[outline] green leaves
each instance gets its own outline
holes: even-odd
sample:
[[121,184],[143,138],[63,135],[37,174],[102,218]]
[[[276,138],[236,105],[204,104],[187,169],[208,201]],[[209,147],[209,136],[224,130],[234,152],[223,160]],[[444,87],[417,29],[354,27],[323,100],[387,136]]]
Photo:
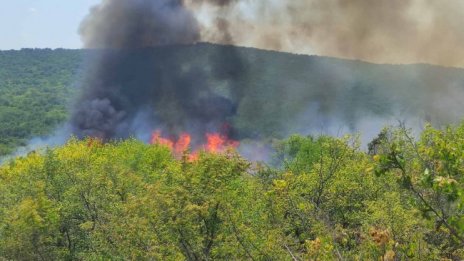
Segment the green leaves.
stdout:
[[34,153],[0,168],[1,191],[0,204],[0,257],[18,259],[39,259],[42,249],[47,252],[47,259],[90,259],[99,258],[124,259],[177,259],[182,258],[210,259],[214,258],[242,259],[246,256],[262,257],[267,252],[261,252],[265,245],[268,230],[265,224],[258,223],[264,212],[264,204],[254,193],[257,184],[246,172],[250,164],[233,153],[225,155],[201,154],[198,161],[190,162],[186,159],[176,160],[167,148],[147,145],[134,140],[104,144],[90,140],[80,141],[72,140],[63,147],[47,151],[43,154]]
[[[461,203],[464,189],[464,167],[464,123],[458,126],[450,126],[440,130],[427,126],[417,141],[406,129],[387,131],[381,144],[382,150],[378,158],[386,158],[390,159],[377,161],[377,168],[398,174],[406,190],[410,192],[415,199],[419,208],[423,210],[427,217],[435,221],[438,227],[442,228],[443,232],[449,234],[446,243],[450,249],[447,255],[454,255],[458,254],[452,249],[461,248],[464,244],[464,231],[461,224],[464,209]],[[392,161],[398,164],[391,164]]]
[[81,59],[80,51],[72,50],[35,50],[25,51],[1,51],[0,57],[0,157],[9,154],[17,147],[26,145],[27,141],[36,136],[47,135],[59,124],[65,121],[67,117],[67,108],[75,91],[72,87]]
[[267,166],[250,167],[251,163],[232,152],[222,155],[201,153],[196,161],[175,158],[166,147],[147,145],[135,140],[129,140],[104,144],[95,140],[71,140],[63,147],[32,153],[0,167],[0,258],[9,259],[156,259],[283,260],[302,259],[332,260],[337,258],[367,260],[388,259],[434,260],[444,257],[463,258],[461,248],[464,231],[463,164],[462,155],[464,127],[459,126],[442,130],[427,128],[419,139],[412,138],[408,132],[402,129],[385,130],[368,154],[360,150],[354,138],[309,137],[293,136],[278,145],[278,168]]

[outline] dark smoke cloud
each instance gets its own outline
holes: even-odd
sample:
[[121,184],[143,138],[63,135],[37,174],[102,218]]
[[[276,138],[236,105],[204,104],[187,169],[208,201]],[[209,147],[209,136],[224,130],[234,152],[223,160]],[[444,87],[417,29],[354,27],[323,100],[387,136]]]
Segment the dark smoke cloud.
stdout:
[[101,4],[91,9],[90,13],[81,24],[80,31],[85,48],[133,48],[150,47],[159,45],[178,44],[188,44],[197,42],[200,38],[200,34],[197,22],[192,13],[184,7],[182,0],[104,0]]
[[[184,5],[183,0],[104,0],[101,4],[93,8],[79,29],[86,48],[100,48],[93,52],[82,87],[83,92],[72,113],[71,122],[74,132],[79,137],[92,136],[108,139],[132,136],[134,131],[134,118],[144,110],[144,115],[151,115],[143,119],[150,121],[152,125],[162,126],[165,131],[172,135],[176,135],[183,131],[188,131],[202,135],[207,131],[218,130],[236,110],[236,105],[230,98],[238,95],[230,93],[226,95],[217,93],[208,81],[215,78],[223,80],[223,84],[233,85],[228,80],[239,74],[242,67],[239,57],[232,50],[223,55],[214,55],[203,58],[221,66],[207,68],[208,62],[201,66],[193,66],[180,57],[176,57],[175,49],[181,45],[193,44],[200,40],[200,28],[195,17]],[[224,7],[232,1],[208,1]],[[200,54],[191,59],[202,59]],[[216,59],[227,59],[220,63]]]
[[[406,117],[428,114],[446,121],[457,118],[449,112],[455,112],[464,93],[459,86],[444,86],[449,83],[432,75],[429,70],[409,70],[408,74],[386,71],[404,79],[397,82],[377,71],[375,76],[359,75],[355,65],[342,66],[330,60],[317,62],[306,68],[308,72],[289,71],[274,53],[275,60],[255,57],[256,53],[241,50],[233,47],[201,48],[197,43],[203,41],[239,45],[249,45],[268,49],[306,52],[384,62],[403,62],[426,61],[441,64],[456,64],[462,49],[457,47],[462,36],[445,33],[446,29],[459,24],[451,9],[454,0],[450,0],[440,6],[436,2],[411,0],[380,0],[375,2],[364,0],[294,0],[290,1],[210,0],[104,0],[101,4],[93,8],[79,29],[86,48],[99,48],[93,51],[82,86],[82,95],[76,103],[71,119],[72,131],[80,137],[93,136],[109,139],[130,136],[137,132],[137,126],[160,128],[173,137],[183,131],[189,131],[200,140],[205,132],[222,130],[224,124],[231,124],[230,133],[237,138],[259,138],[263,136],[284,135],[290,132],[304,132],[317,124],[337,122],[353,130],[367,118],[388,118],[396,114],[405,113]],[[456,57],[444,55],[446,47],[456,47]],[[442,38],[448,41],[429,41],[428,37]],[[290,73],[284,77],[273,77],[280,72]],[[304,65],[307,58],[292,61]],[[257,68],[253,63],[265,64],[270,66]],[[440,15],[449,12],[449,19]],[[407,83],[418,87],[409,89]],[[442,90],[452,94],[443,96]],[[392,88],[385,87],[390,80]]]

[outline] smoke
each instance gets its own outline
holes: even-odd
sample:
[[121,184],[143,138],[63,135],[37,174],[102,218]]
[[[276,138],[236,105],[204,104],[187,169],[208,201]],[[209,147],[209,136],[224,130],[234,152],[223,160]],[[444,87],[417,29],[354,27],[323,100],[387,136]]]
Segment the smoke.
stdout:
[[[283,137],[294,132],[313,134],[320,129],[330,134],[340,130],[357,131],[361,128],[370,128],[368,122],[391,122],[394,117],[413,120],[429,118],[447,123],[460,118],[459,105],[464,95],[461,78],[455,76],[461,72],[450,72],[450,79],[456,79],[455,83],[446,80],[447,73],[434,68],[420,67],[409,68],[403,73],[403,67],[386,67],[376,70],[373,65],[310,57],[293,57],[290,64],[281,63],[288,60],[277,53],[258,55],[258,51],[227,46],[213,46],[197,43],[206,41],[237,45],[248,45],[266,49],[313,53],[381,62],[427,62],[450,65],[459,65],[462,48],[457,48],[462,36],[457,31],[453,34],[447,32],[460,21],[452,9],[458,4],[451,0],[439,6],[436,2],[409,0],[381,0],[374,3],[361,0],[254,1],[236,0],[103,0],[101,4],[93,8],[81,25],[80,31],[85,47],[94,49],[89,56],[86,73],[81,83],[82,92],[73,109],[70,122],[72,132],[79,137],[92,136],[104,139],[125,138],[133,135],[146,138],[147,130],[156,128],[173,137],[187,130],[200,143],[204,133],[214,131],[229,132],[232,138],[257,140],[268,137]],[[454,55],[449,55],[447,48],[455,49]]]
[[34,151],[44,151],[48,148],[63,145],[70,137],[70,131],[69,126],[66,124],[61,126],[56,129],[49,135],[45,137],[35,137],[28,141],[28,143],[24,146],[19,147],[15,149],[15,151],[11,154],[0,158],[0,165],[16,158],[24,156]]
[[462,45],[464,38],[464,31],[460,29],[464,21],[462,13],[464,2],[460,0],[445,0],[441,1],[427,0],[306,0],[234,1],[225,7],[227,12],[218,12],[218,8],[211,4],[191,0],[190,5],[199,15],[202,26],[210,29],[203,32],[205,39],[214,42],[228,43],[216,35],[215,28],[210,26],[218,19],[227,20],[230,37],[234,43],[244,46],[251,46],[259,48],[297,53],[303,53],[362,60],[380,63],[427,63],[448,66],[464,66],[464,49]]
[[[140,125],[132,120],[141,113],[145,115],[144,119],[153,125],[162,126],[164,131],[172,135],[188,130],[201,136],[208,131],[218,131],[235,112],[237,104],[231,99],[238,96],[237,86],[233,86],[231,79],[241,74],[242,67],[240,58],[231,50],[222,55],[209,54],[202,58],[200,53],[194,59],[206,59],[205,66],[195,65],[176,56],[175,49],[181,45],[193,44],[201,40],[201,29],[194,15],[184,4],[182,0],[104,0],[101,4],[93,8],[81,25],[80,32],[86,48],[98,48],[91,56],[85,77],[82,83],[82,94],[76,104],[71,117],[71,125],[75,134],[80,137],[89,136],[99,137],[103,139],[124,138],[133,135],[134,126]],[[230,90],[227,95],[219,93],[210,83],[211,79],[220,79]],[[218,6],[225,6],[232,1],[207,1]],[[221,64],[208,69],[208,63]],[[226,59],[220,63],[214,59]]]
[[132,49],[162,45],[177,44],[187,44],[194,43],[200,39],[199,28],[196,20],[191,12],[184,7],[182,0],[136,0],[132,1],[122,0],[103,0],[101,4],[91,9],[90,13],[83,21],[80,28],[80,33],[85,47],[90,48],[105,48],[116,49],[127,48]]

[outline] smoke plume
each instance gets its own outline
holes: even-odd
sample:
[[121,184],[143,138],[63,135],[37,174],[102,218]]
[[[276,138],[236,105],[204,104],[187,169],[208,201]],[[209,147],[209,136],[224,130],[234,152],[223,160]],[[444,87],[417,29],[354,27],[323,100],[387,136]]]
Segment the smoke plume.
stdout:
[[[169,56],[163,55],[163,50],[149,52],[150,48],[160,46],[175,48],[180,45],[193,44],[200,40],[200,28],[194,15],[186,8],[181,0],[138,0],[134,1],[118,0],[105,0],[98,6],[94,7],[79,29],[86,48],[99,48],[90,59],[86,76],[82,83],[83,92],[73,111],[71,123],[75,134],[81,137],[92,136],[104,139],[126,137],[132,134],[134,126],[138,124],[133,122],[137,115],[143,112],[151,123],[156,123],[173,135],[185,130],[200,133],[219,129],[234,112],[235,106],[231,100],[223,95],[217,94],[207,81],[213,77],[220,78],[233,77],[241,67],[233,52],[229,52],[223,66],[212,68],[209,73],[202,68],[179,62],[178,57],[171,52]],[[214,1],[219,5],[226,5],[230,1]]]
[[460,29],[464,21],[463,11],[464,2],[460,0],[445,0],[441,1],[427,0],[306,0],[234,1],[227,6],[227,12],[218,12],[217,7],[203,1],[190,0],[189,4],[196,12],[201,14],[201,24],[211,30],[206,30],[202,33],[209,41],[227,43],[216,36],[214,24],[218,18],[228,22],[231,39],[239,45],[297,53],[303,53],[362,60],[380,63],[427,63],[448,66],[464,66],[464,49],[462,45],[464,38],[464,31]]
[[[104,139],[123,138],[157,128],[169,135],[177,136],[184,131],[190,132],[197,141],[206,133],[213,131],[226,132],[234,138],[255,140],[265,137],[282,137],[292,132],[308,133],[323,125],[332,129],[346,127],[350,130],[358,130],[360,126],[367,126],[370,120],[387,122],[399,115],[404,118],[439,119],[446,123],[460,117],[459,109],[460,99],[464,97],[460,72],[451,72],[452,83],[436,73],[441,70],[427,67],[412,67],[404,71],[402,67],[374,69],[374,65],[362,64],[304,57],[292,58],[290,65],[280,63],[285,60],[277,53],[259,56],[257,51],[226,46],[208,46],[197,43],[206,41],[235,45],[248,45],[266,49],[316,53],[325,55],[394,63],[427,62],[446,65],[458,65],[464,56],[461,48],[457,48],[464,38],[454,27],[461,24],[453,8],[459,5],[455,0],[449,0],[440,4],[430,1],[404,0],[380,0],[375,3],[365,0],[307,0],[281,1],[209,0],[103,0],[101,4],[93,8],[81,25],[80,31],[85,47],[92,49],[85,76],[81,83],[82,93],[72,112],[71,125],[74,134],[80,137],[92,136]],[[266,64],[258,68],[254,64]],[[453,49],[453,56],[447,49]]]

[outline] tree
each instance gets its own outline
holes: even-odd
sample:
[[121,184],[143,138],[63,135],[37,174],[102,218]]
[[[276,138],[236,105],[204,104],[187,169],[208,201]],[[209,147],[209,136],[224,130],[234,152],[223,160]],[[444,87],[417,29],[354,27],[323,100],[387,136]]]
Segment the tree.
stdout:
[[380,137],[374,158],[377,162],[376,171],[378,175],[390,174],[395,176],[405,189],[414,197],[416,205],[420,208],[424,217],[433,222],[433,229],[427,236],[428,242],[442,249],[445,257],[457,260],[462,258],[464,243],[464,188],[463,184],[464,180],[463,172],[464,168],[463,162],[464,156],[464,123],[457,126],[450,126],[440,130],[427,126],[417,141],[405,127],[394,130],[385,129]]

